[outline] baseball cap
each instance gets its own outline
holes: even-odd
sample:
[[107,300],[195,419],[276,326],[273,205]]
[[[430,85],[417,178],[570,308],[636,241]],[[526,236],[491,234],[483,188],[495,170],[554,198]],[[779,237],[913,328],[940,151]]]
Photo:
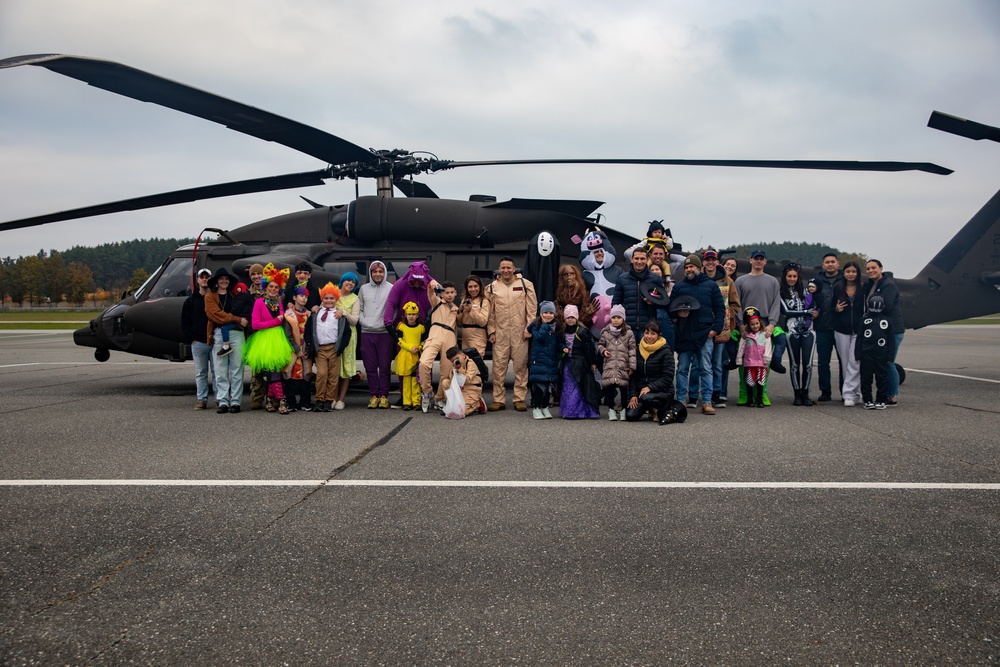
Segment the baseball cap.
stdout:
[[755,249],[751,254],[751,258],[754,258],[759,256],[765,258],[765,260],[767,256],[765,251],[761,249]]

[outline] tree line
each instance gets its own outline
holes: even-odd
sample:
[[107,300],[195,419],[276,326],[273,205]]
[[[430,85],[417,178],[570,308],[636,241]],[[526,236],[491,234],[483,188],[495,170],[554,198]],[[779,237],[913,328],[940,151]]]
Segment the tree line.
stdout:
[[193,242],[193,239],[159,239],[153,238],[104,244],[92,247],[76,246],[64,252],[39,250],[38,254],[16,258],[6,257],[0,260],[0,297],[14,304],[29,303],[34,304],[67,302],[82,305],[88,300],[101,301],[139,285],[179,246]]

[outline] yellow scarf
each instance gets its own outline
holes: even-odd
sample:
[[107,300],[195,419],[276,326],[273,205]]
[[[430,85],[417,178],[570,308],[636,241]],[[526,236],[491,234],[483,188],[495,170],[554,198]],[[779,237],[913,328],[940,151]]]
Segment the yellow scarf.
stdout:
[[661,337],[651,345],[646,343],[644,339],[640,339],[639,346],[639,350],[644,360],[648,360],[649,356],[667,344],[665,338]]

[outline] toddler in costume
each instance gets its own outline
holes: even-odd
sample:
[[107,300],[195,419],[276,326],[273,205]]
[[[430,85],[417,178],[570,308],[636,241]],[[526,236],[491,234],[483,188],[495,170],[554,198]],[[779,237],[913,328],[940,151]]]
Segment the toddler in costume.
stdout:
[[743,366],[747,391],[747,407],[765,407],[763,400],[763,390],[767,375],[768,366],[773,353],[771,338],[766,336],[760,316],[755,312],[746,320],[747,334],[740,339],[737,355],[737,364]]
[[418,306],[414,301],[409,301],[403,305],[404,320],[396,326],[399,349],[395,361],[397,374],[399,378],[404,410],[412,410],[417,409],[421,402],[421,390],[416,375],[426,331],[426,327],[419,322],[420,311]]

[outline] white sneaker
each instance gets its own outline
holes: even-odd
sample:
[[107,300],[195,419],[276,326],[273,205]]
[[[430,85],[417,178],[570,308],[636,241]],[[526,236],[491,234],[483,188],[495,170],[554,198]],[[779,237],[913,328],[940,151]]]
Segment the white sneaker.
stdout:
[[334,403],[333,409],[336,410],[343,410],[345,407],[345,403],[339,400]]
[[532,414],[533,418],[537,420],[541,420],[545,418],[540,408],[532,408]]
[[626,421],[626,410],[622,408],[619,412],[619,420],[622,421]]
[[433,400],[432,394],[424,393],[421,398],[421,409],[423,413],[427,413],[432,404]]
[[545,407],[547,408],[542,408],[542,414],[545,419],[552,419],[553,417],[551,413],[549,408]]
[[853,407],[857,404],[856,403],[853,399],[849,398],[845,398],[844,401],[844,407]]
[[617,414],[615,409],[611,408],[609,408],[608,413],[608,420],[611,421],[617,421]]

